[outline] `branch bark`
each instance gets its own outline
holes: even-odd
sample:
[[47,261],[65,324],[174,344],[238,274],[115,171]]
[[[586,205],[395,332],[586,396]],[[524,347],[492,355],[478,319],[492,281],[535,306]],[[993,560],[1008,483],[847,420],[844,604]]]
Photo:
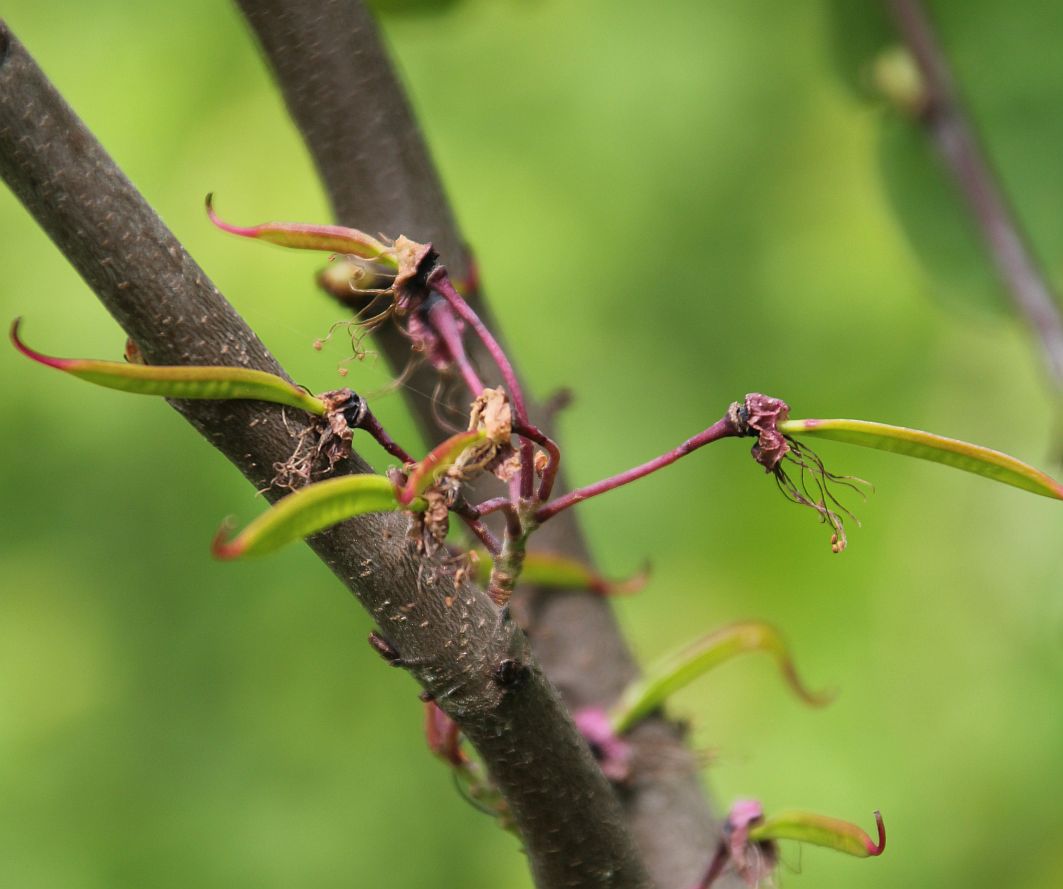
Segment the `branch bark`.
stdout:
[[[500,622],[497,610],[479,588],[466,584],[457,589],[440,561],[419,557],[406,542],[406,519],[397,513],[350,520],[309,540],[310,546],[357,597],[410,664],[410,672],[455,720],[478,751],[508,802],[524,840],[537,886],[645,887],[650,884],[624,821],[620,804],[567,716],[564,706],[530,654],[524,635],[512,622]],[[0,22],[0,174],[152,364],[226,364],[284,374],[277,362],[186,252],[66,104],[6,26]],[[293,452],[298,423],[285,423],[281,409],[260,402],[174,402],[177,409],[259,489],[267,486],[275,465]],[[527,675],[520,685],[502,686],[494,670],[504,657],[526,663]],[[368,465],[354,454],[345,469],[368,472]]]
[[1010,205],[992,167],[982,149],[957,93],[947,59],[934,31],[931,21],[920,0],[886,0],[886,4],[920,72],[923,83],[923,104],[919,119],[950,172],[979,228],[995,267],[1016,309],[1039,340],[1044,363],[1057,390],[1063,389],[1063,318],[1059,305]]
[[[353,227],[432,242],[457,280],[468,272],[468,252],[408,102],[370,13],[360,0],[236,0],[252,28],[324,182],[336,221]],[[699,767],[673,726],[659,719],[642,724],[631,736],[636,749],[635,782],[621,796],[648,869],[660,889],[686,889],[702,875],[720,831],[700,786]],[[606,600],[583,593],[536,590],[522,585],[513,607],[530,637],[539,662],[570,708],[609,705],[639,672]],[[588,560],[587,548],[573,513],[560,515],[536,533],[533,544]],[[407,339],[384,335],[379,343],[396,369],[403,367],[410,351]],[[438,434],[431,412],[422,400],[410,399],[408,405],[429,437]],[[482,299],[474,294],[469,301],[497,335],[499,329]],[[470,337],[467,347],[480,368],[492,367],[478,341]],[[415,387],[430,392],[434,382],[430,377]],[[542,424],[541,412],[531,406],[533,417]]]

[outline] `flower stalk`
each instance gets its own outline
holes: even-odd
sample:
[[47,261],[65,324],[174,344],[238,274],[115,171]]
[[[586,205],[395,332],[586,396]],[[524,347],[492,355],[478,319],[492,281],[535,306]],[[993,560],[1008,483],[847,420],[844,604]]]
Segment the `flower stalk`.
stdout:
[[725,415],[710,427],[687,440],[675,448],[647,462],[621,473],[576,489],[549,502],[537,509],[534,515],[536,521],[541,524],[566,509],[575,505],[633,482],[668,466],[685,456],[702,447],[725,438],[741,434],[730,416]]

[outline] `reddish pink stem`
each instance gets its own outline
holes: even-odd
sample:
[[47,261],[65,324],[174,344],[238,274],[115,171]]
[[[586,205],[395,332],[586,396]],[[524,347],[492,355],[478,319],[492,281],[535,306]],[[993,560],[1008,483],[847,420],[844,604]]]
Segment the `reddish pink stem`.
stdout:
[[536,426],[529,424],[518,424],[513,431],[519,436],[529,439],[542,447],[548,452],[550,459],[549,463],[544,471],[537,497],[539,502],[544,502],[549,498],[560,467],[561,453],[557,444]]
[[730,859],[730,853],[729,848],[726,842],[722,841],[718,844],[716,851],[708,869],[695,889],[710,889],[723,872]]
[[513,501],[506,497],[495,497],[474,506],[463,506],[463,514],[469,518],[478,518],[498,512],[503,512],[506,522],[506,530],[509,537],[516,539],[524,535],[524,531],[520,516]]
[[[458,501],[451,507],[451,511],[458,515],[483,544],[493,558],[498,556],[501,551],[501,544],[497,537],[480,520],[485,513],[480,511],[480,506],[472,506],[459,497]],[[496,498],[507,503],[506,498]]]
[[[480,338],[499,370],[510,395],[518,422],[523,425],[528,425],[528,415],[522,389],[512,366],[500,345],[472,308],[468,305],[452,284],[444,267],[438,266],[428,277],[429,286],[443,297],[459,316],[470,325]],[[533,492],[533,449],[530,441],[522,441],[520,445],[521,463],[520,492],[522,498],[530,499]]]
[[382,426],[372,412],[367,408],[364,416],[361,420],[358,427],[366,431],[390,454],[398,459],[404,464],[412,464],[417,462],[400,445],[395,442]]
[[674,449],[652,460],[619,474],[572,491],[546,504],[536,511],[534,518],[537,522],[542,523],[565,509],[590,498],[622,486],[650,474],[675,462],[698,448],[723,438],[740,435],[727,415],[702,432],[684,442]]
[[497,538],[480,520],[468,515],[459,512],[458,514],[473,533],[481,542],[492,557],[497,557],[501,551],[501,544]]
[[474,399],[482,393],[484,386],[477,373],[471,364],[465,350],[452,308],[448,302],[442,301],[430,306],[426,314],[427,321],[443,341],[451,358],[458,367]]
[[479,518],[494,513],[510,504],[509,498],[503,497],[495,497],[477,504],[471,508]]

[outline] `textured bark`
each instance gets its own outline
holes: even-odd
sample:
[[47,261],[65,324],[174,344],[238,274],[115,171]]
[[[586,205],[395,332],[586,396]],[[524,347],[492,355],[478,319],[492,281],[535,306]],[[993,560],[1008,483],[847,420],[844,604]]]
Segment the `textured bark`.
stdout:
[[[568,717],[562,702],[533,660],[522,632],[511,622],[500,622],[497,610],[480,590],[467,584],[457,589],[439,561],[418,556],[406,542],[406,519],[397,513],[353,519],[314,537],[309,544],[362,603],[410,664],[410,672],[462,726],[508,801],[522,835],[538,886],[644,887],[650,883],[625,825],[621,806]],[[284,372],[68,107],[5,25],[0,24],[0,174],[141,350],[149,364],[223,364]],[[299,423],[289,412],[287,425],[280,408],[262,403],[189,401],[173,405],[258,488],[267,485],[275,464],[291,455]],[[497,664],[508,656],[528,665],[528,673],[521,684],[504,688],[494,676]],[[366,471],[369,467],[355,454],[345,470]]]
[[[432,242],[457,280],[467,272],[468,258],[464,243],[408,103],[370,14],[359,0],[238,0],[322,176],[337,221],[360,229]],[[633,786],[621,796],[650,874],[661,889],[686,889],[695,882],[711,857],[719,829],[702,791],[696,762],[673,727],[660,721],[633,733],[639,767]],[[522,587],[513,608],[530,636],[537,659],[570,708],[611,703],[638,671],[606,600],[580,592],[543,591]],[[537,532],[530,545],[588,559],[586,546],[573,512],[561,514]],[[404,338],[383,336],[380,344],[396,369],[404,366],[410,347]],[[409,399],[409,406],[428,435],[439,436],[429,409],[421,399]],[[492,367],[475,337],[467,337],[467,345],[479,368]],[[483,300],[473,297],[474,307],[498,336],[500,332]],[[414,387],[430,392],[434,381],[429,377]],[[488,384],[497,383],[486,370]]]

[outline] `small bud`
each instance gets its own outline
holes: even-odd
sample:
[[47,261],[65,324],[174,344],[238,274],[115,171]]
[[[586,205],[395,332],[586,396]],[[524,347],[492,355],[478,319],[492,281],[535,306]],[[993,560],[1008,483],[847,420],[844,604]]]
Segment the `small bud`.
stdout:
[[371,647],[391,666],[402,666],[402,661],[401,654],[395,646],[382,635],[375,631],[371,631],[368,637],[368,641]]
[[573,716],[576,727],[587,742],[606,777],[617,783],[622,783],[630,777],[633,752],[632,746],[614,731],[609,714],[601,708],[589,707],[576,712]]
[[425,735],[429,750],[455,768],[462,768],[470,762],[461,747],[461,732],[457,724],[431,699],[425,702]]
[[511,658],[505,658],[498,664],[493,672],[493,677],[498,684],[506,688],[515,690],[523,684],[529,673],[529,668],[524,664]]
[[921,117],[931,106],[931,95],[917,64],[908,51],[902,47],[894,46],[881,52],[872,62],[871,79],[874,86],[896,109],[913,118]]
[[128,363],[141,365],[146,364],[140,349],[136,342],[131,338],[127,338],[124,353],[124,358]]

